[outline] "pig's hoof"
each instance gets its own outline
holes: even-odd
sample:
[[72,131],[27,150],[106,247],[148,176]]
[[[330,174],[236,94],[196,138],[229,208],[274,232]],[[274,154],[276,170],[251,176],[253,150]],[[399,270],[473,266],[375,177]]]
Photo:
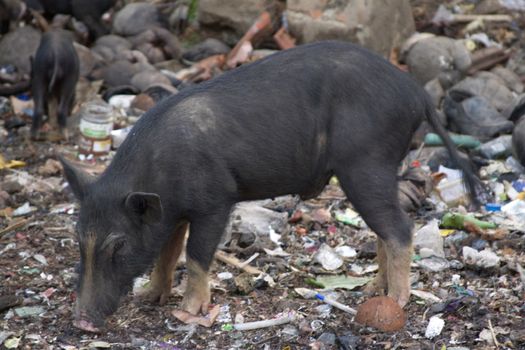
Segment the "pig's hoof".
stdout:
[[208,312],[208,308],[210,301],[209,291],[206,293],[198,293],[201,295],[193,295],[184,297],[182,303],[182,309],[194,315],[199,315],[197,314],[201,313],[205,316]]
[[64,128],[60,130],[60,134],[62,142],[63,141],[68,142],[70,137],[69,136],[69,131],[66,129]]
[[78,320],[73,321],[73,325],[77,328],[87,332],[96,333],[100,333],[100,329],[94,326],[94,324],[86,320],[82,319]]
[[157,303],[160,305],[165,305],[167,301],[171,294],[171,285],[167,286],[160,287],[152,286],[141,293],[139,296],[144,299],[151,303]]
[[53,142],[68,141],[68,135],[64,134],[64,131],[57,131],[53,130],[46,133],[46,135],[45,139],[50,142]]
[[31,141],[45,141],[45,138],[41,132],[37,131],[38,132],[31,132],[31,136],[30,137]]

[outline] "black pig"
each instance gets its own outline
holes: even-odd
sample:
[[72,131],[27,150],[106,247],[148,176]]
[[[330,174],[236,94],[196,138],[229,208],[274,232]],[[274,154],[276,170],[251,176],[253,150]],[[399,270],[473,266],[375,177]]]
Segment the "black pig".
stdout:
[[75,87],[79,77],[79,59],[71,37],[68,32],[60,30],[52,30],[43,35],[32,63],[31,82],[32,87],[31,89],[34,101],[34,111],[33,122],[31,130],[31,138],[36,140],[40,138],[39,130],[41,126],[43,116],[47,109],[49,117],[51,111],[46,102],[58,102],[56,111],[57,115],[58,123],[62,136],[67,139],[67,131],[66,126],[67,118],[71,111],[75,96]]
[[78,20],[83,22],[88,27],[90,34],[90,38],[93,40],[109,32],[109,28],[103,23],[102,18],[103,14],[112,8],[115,4],[117,0],[26,0],[28,7],[44,13],[45,14],[51,16],[58,14],[68,14],[72,15]]
[[411,257],[412,223],[400,207],[398,198],[397,169],[409,148],[412,135],[425,117],[445,141],[452,156],[463,168],[473,191],[476,178],[463,164],[444,129],[439,123],[429,97],[411,78],[379,56],[350,43],[322,42],[287,50],[229,72],[215,79],[187,89],[163,101],[146,113],[134,127],[105,172],[95,180],[64,161],[65,175],[74,193],[81,203],[78,226],[81,262],[75,326],[88,331],[97,331],[106,317],[117,309],[119,298],[131,289],[133,278],[145,272],[156,258],[149,297],[164,304],[170,292],[174,267],[180,253],[186,227],[191,226],[187,246],[188,285],[181,307],[192,313],[206,312],[210,297],[207,274],[233,205],[239,201],[259,199],[294,193],[310,198],[319,194],[331,176],[336,175],[348,198],[378,236],[379,273],[368,289],[386,290],[403,307],[410,296],[409,279]]

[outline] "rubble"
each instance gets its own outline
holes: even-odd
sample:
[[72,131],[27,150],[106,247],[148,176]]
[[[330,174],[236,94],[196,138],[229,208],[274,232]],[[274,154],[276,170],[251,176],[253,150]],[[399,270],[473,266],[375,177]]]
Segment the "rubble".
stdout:
[[414,32],[414,26],[408,2],[395,0],[387,3],[366,2],[351,0],[340,1],[335,4],[326,2],[293,0],[287,2],[287,10],[286,14],[290,32],[293,37],[297,38],[299,43],[305,43],[332,39],[352,41],[382,54],[387,57],[394,48],[401,45],[403,41]]

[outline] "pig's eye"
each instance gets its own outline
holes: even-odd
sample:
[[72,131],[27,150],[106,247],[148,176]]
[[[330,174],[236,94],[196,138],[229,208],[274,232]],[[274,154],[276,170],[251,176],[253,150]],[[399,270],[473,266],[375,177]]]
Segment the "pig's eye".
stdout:
[[116,242],[115,243],[113,249],[112,260],[115,264],[120,257],[124,247],[125,247],[126,242],[124,240],[120,240]]
[[125,243],[125,241],[123,240],[119,240],[121,241],[117,241],[114,246],[114,254],[115,254],[124,247]]

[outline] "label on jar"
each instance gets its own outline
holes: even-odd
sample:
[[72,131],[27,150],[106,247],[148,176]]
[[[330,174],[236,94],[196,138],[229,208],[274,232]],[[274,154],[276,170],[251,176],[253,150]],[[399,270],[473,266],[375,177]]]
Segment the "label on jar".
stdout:
[[94,153],[107,153],[110,151],[111,147],[111,139],[107,139],[105,140],[93,140],[93,147],[92,149]]
[[111,148],[111,138],[101,139],[88,138],[81,134],[79,140],[79,145],[80,153],[86,154],[101,155],[107,154]]
[[84,119],[81,119],[80,124],[80,132],[85,136],[90,138],[99,139],[105,139],[109,137],[111,132],[113,128],[113,122],[105,123],[95,123],[88,121]]

